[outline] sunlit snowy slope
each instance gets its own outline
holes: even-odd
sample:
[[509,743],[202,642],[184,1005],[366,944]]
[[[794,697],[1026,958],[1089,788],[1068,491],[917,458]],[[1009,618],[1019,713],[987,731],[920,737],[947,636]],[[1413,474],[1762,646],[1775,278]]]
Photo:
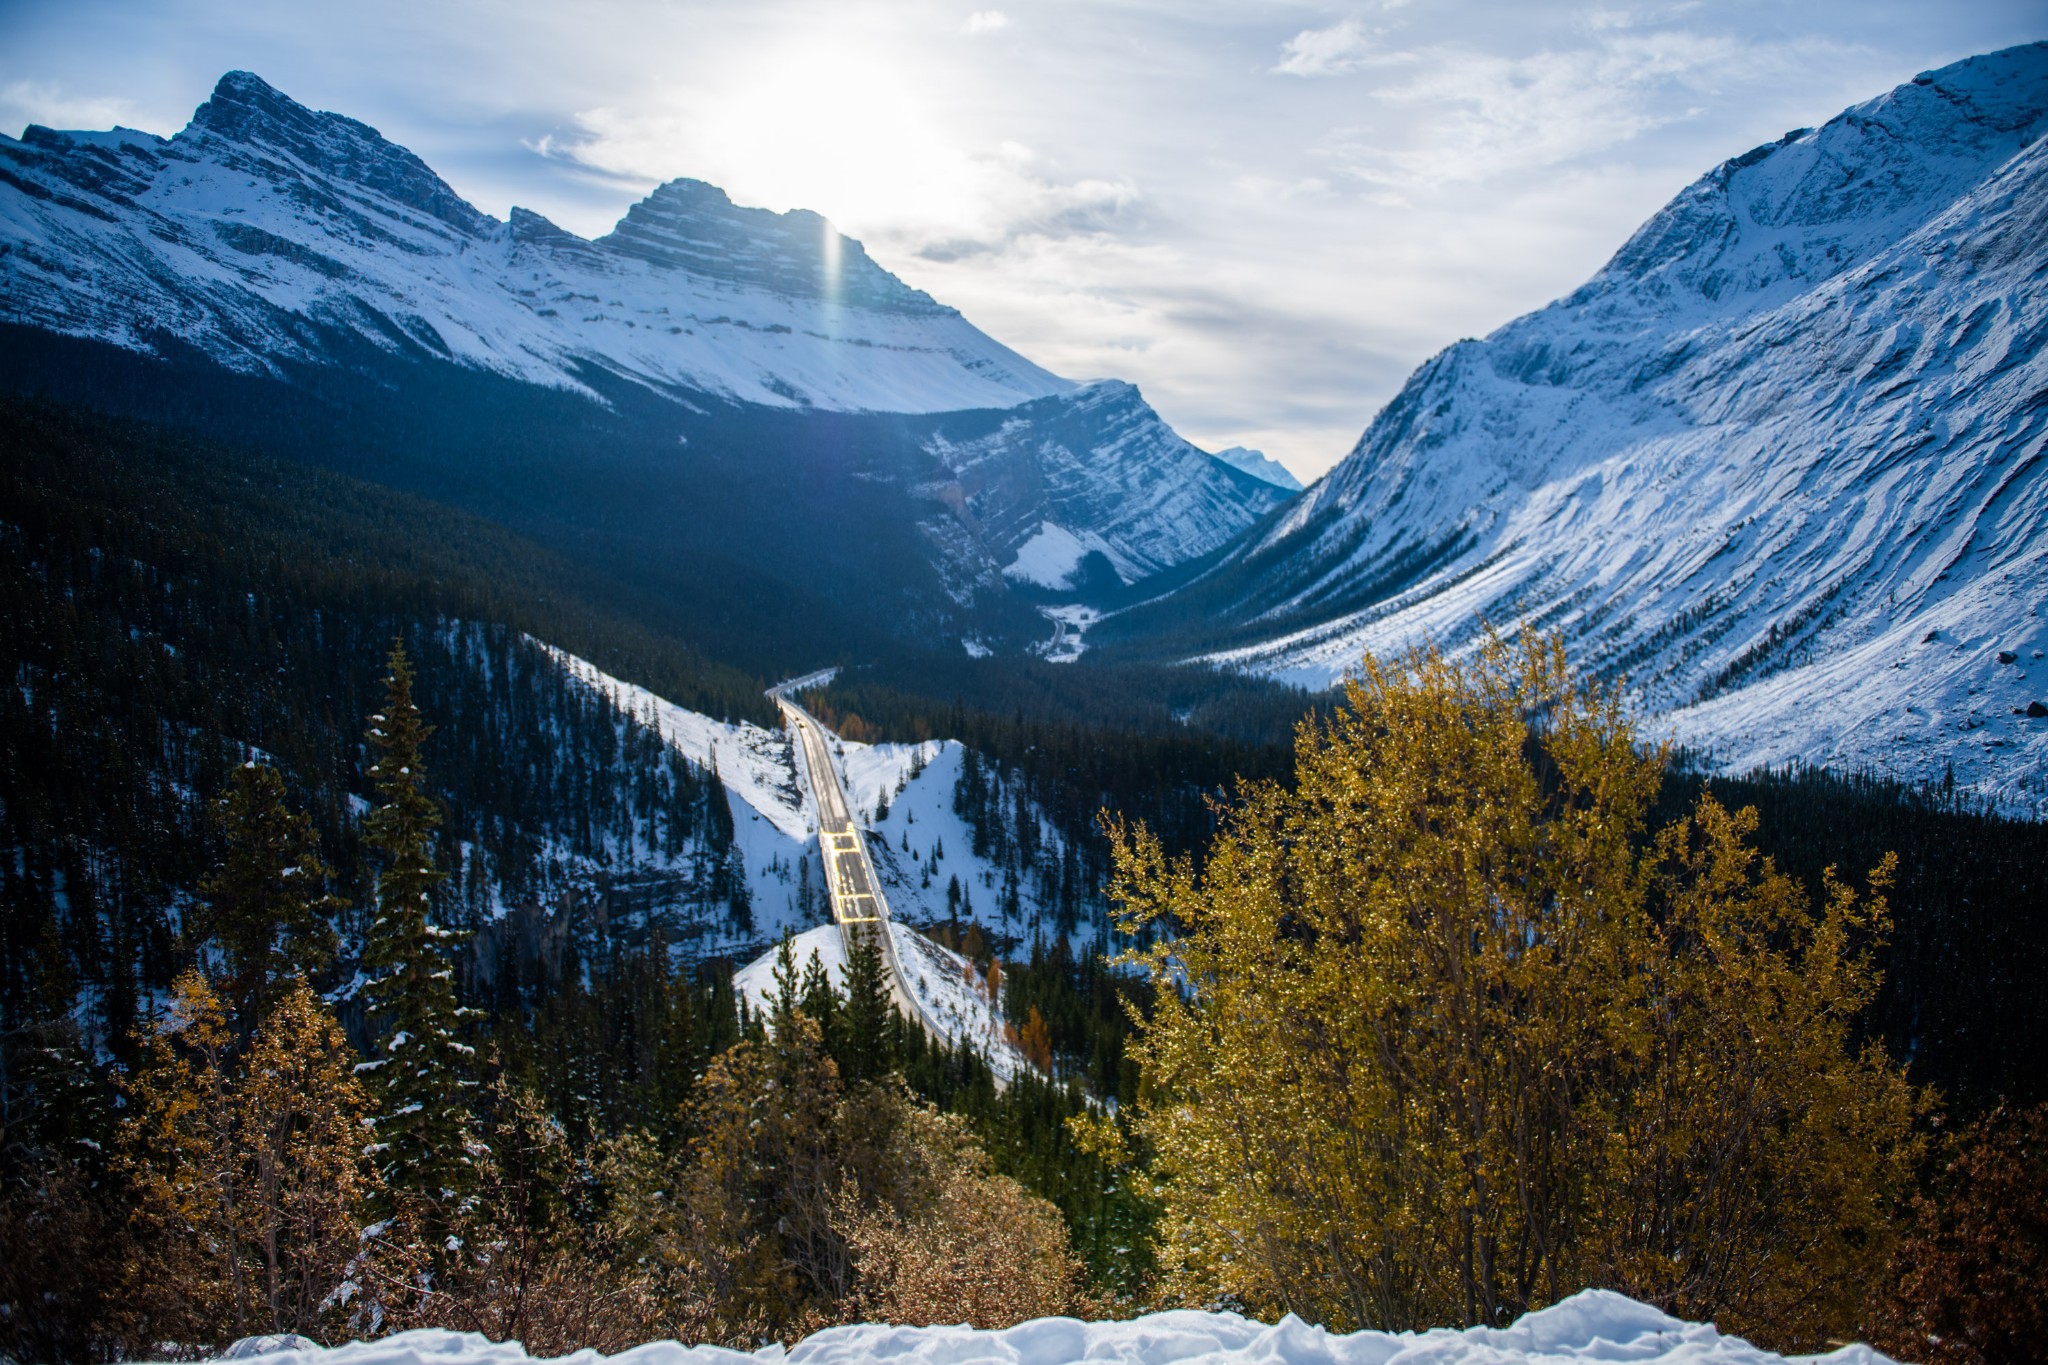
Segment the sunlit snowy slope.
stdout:
[[352,119],[306,110],[248,73],[230,73],[184,131],[168,140],[137,132],[61,133],[35,127],[2,145],[14,193],[1,197],[8,301],[18,321],[149,350],[175,338],[234,368],[272,370],[279,361],[324,359],[327,326],[389,349],[411,342],[463,362],[549,386],[580,387],[582,366],[764,405],[907,412],[1007,406],[1071,387],[977,331],[957,313],[895,279],[814,213],[738,209],[716,187],[681,179],[658,188],[604,238],[587,242],[522,209],[503,223],[471,207],[414,155]]
[[[905,1365],[1061,1365],[1084,1361],[1115,1365],[1426,1365],[1567,1365],[1571,1362],[1624,1361],[1645,1365],[1764,1365],[1786,1359],[1704,1325],[1688,1323],[1609,1291],[1588,1290],[1504,1327],[1397,1334],[1369,1331],[1338,1336],[1289,1316],[1269,1326],[1233,1314],[1180,1310],[1120,1321],[1083,1322],[1067,1318],[1039,1319],[998,1331],[865,1325],[826,1329],[785,1350],[779,1343],[749,1354],[716,1347],[653,1343],[608,1358],[633,1365],[739,1365],[743,1362],[787,1361],[794,1365],[836,1365],[885,1360]],[[414,1330],[378,1341],[264,1354],[259,1348],[302,1339],[253,1338],[229,1351],[237,1359],[296,1365],[512,1365],[529,1359],[517,1342],[494,1344],[477,1334]],[[1793,1358],[1865,1365],[1887,1358],[1854,1344],[1823,1356]]]
[[1355,665],[1362,651],[1387,652],[1424,639],[1469,644],[1481,618],[1561,630],[1584,665],[1631,681],[1657,718],[1650,728],[1707,747],[1732,768],[1798,760],[1938,781],[1946,772],[2011,809],[2048,815],[2048,157],[2048,43],[1960,62],[1715,168],[1644,225],[1596,277],[1564,300],[1434,357],[1372,423],[1348,458],[1190,599],[1241,628],[1216,656],[1264,672],[1322,685]]
[[[903,923],[892,921],[890,929],[910,990],[916,995],[924,1021],[943,1032],[949,1045],[970,1047],[1004,1083],[1031,1065],[1006,1036],[999,993],[992,999],[985,980],[962,955],[947,949]],[[814,958],[841,990],[846,988],[847,960],[840,928],[827,924],[806,931],[791,940],[792,957],[801,976]],[[753,1016],[766,1017],[779,987],[775,977],[780,958],[779,944],[734,973],[733,989]]]

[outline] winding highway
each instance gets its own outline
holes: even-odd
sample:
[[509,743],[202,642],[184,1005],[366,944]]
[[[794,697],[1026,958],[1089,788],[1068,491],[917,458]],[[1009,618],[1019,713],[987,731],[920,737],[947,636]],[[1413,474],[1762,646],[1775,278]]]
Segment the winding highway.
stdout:
[[915,1021],[936,1041],[946,1041],[946,1033],[934,1025],[906,979],[888,924],[888,911],[861,830],[853,818],[837,770],[830,757],[825,728],[786,695],[796,684],[784,684],[770,692],[782,710],[785,721],[801,748],[801,766],[819,814],[819,845],[831,909],[849,957],[856,944],[864,940],[876,942],[881,951],[893,1003],[906,1019]]

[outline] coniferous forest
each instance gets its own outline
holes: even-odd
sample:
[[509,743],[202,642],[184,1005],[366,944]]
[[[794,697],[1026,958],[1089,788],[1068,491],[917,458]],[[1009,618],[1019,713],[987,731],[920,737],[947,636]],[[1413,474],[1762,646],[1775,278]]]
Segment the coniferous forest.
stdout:
[[[964,745],[952,806],[982,856],[1048,907],[1028,940],[998,903],[923,928],[977,964],[1028,1067],[1006,1086],[974,1051],[936,1044],[890,1007],[879,953],[854,951],[842,985],[781,945],[768,1009],[743,1004],[732,972],[776,943],[756,929],[723,778],[665,745],[650,720],[565,676],[553,645],[715,720],[778,724],[759,679],[692,650],[635,591],[485,521],[338,474],[44,402],[0,409],[0,640],[11,678],[0,723],[0,1352],[24,1362],[205,1355],[244,1335],[292,1331],[323,1342],[431,1325],[520,1339],[536,1355],[670,1337],[751,1346],[850,1321],[1005,1323],[1211,1303],[1353,1327],[1495,1322],[1597,1283],[1789,1350],[1855,1337],[1963,1361],[2006,1359],[2038,1329],[2048,1182],[2041,965],[2048,962],[2048,832],[1934,792],[1809,771],[1705,779],[1642,743],[1619,704],[1542,644],[1503,642],[1471,666],[1424,656],[1319,697],[1189,669],[872,661],[806,697],[846,740]],[[1075,931],[1114,916],[1120,931],[1101,944]]]

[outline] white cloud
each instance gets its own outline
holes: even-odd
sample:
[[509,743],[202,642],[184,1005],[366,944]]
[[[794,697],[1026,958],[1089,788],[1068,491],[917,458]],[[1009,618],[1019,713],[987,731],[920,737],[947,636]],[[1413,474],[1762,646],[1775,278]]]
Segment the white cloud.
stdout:
[[1307,77],[1339,74],[1357,68],[1371,52],[1371,41],[1356,18],[1348,18],[1328,28],[1304,30],[1287,41],[1282,47],[1283,59],[1272,69],[1275,73]]
[[0,127],[17,132],[32,122],[64,130],[101,130],[117,126],[140,127],[149,121],[131,100],[113,96],[79,96],[55,82],[23,79],[0,85]]
[[575,133],[545,137],[528,145],[543,156],[567,160],[590,172],[647,186],[681,173],[713,182],[744,204],[815,209],[873,249],[938,261],[980,257],[1025,234],[1054,239],[1103,232],[1141,204],[1144,196],[1132,177],[1073,175],[1013,138],[976,148],[899,85],[890,99],[861,68],[812,68],[799,63],[787,70],[788,82],[661,109],[599,107],[574,116]]
[[1404,194],[1459,182],[1478,183],[1612,152],[1620,145],[1701,115],[1704,97],[1724,96],[1731,87],[1784,78],[1822,54],[1818,43],[1757,43],[1726,36],[1675,30],[1632,31],[1609,22],[1595,27],[1591,44],[1509,56],[1461,45],[1440,45],[1409,52],[1407,79],[1375,89],[1374,98],[1401,111],[1399,118],[1335,129],[1318,150],[1357,179]]
[[1008,28],[1011,23],[1009,16],[1000,10],[986,10],[970,14],[962,26],[962,32],[972,35],[995,32]]

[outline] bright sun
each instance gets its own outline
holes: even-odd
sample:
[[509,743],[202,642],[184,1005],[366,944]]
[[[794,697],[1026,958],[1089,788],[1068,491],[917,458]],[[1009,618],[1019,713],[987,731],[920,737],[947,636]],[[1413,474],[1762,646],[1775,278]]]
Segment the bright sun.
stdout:
[[738,196],[777,208],[810,207],[825,213],[853,234],[886,226],[969,227],[976,216],[973,189],[980,176],[973,158],[946,136],[936,112],[898,64],[880,53],[838,45],[791,51],[751,66],[714,95],[708,92],[693,114],[706,156]]

